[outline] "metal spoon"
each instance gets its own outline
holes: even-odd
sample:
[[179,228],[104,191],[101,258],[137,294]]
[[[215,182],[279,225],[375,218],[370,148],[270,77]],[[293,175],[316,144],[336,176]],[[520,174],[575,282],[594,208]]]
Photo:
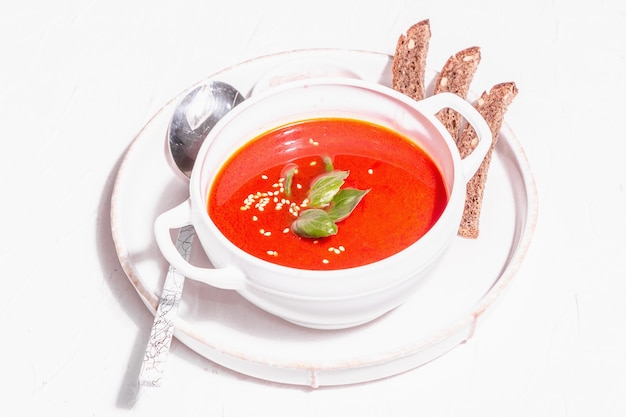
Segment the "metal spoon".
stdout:
[[[184,175],[189,178],[200,147],[207,134],[224,115],[246,98],[233,87],[220,81],[210,81],[194,88],[180,101],[175,110],[167,132],[167,143],[173,162]],[[177,311],[181,298],[185,277],[170,266],[167,273],[154,320],[139,376],[139,386],[160,387],[172,339]],[[180,229],[176,243],[177,249],[185,259],[189,258],[192,243],[195,233],[193,226],[187,226]]]
[[234,107],[244,100],[243,95],[230,85],[219,81],[212,81],[195,88],[182,99],[175,111],[168,132],[168,144],[173,159],[176,165],[185,176],[190,177],[192,169],[200,147],[208,133],[220,119]]

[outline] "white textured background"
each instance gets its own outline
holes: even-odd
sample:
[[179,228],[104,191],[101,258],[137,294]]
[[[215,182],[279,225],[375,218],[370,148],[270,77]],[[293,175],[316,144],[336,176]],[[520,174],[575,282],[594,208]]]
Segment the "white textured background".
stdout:
[[[27,0],[0,5],[0,180],[2,197],[0,221],[0,269],[2,273],[0,371],[4,383],[0,393],[2,416],[58,415],[63,416],[161,415],[206,416],[508,416],[626,416],[626,196],[625,191],[626,3],[620,0],[511,2],[491,0],[397,1],[339,0],[299,3],[294,1],[182,0],[174,2],[134,1]],[[316,47],[350,48],[393,53],[397,38],[410,24],[429,17],[433,31],[428,65],[438,69],[451,54],[467,46],[481,45],[483,59],[472,88],[480,91],[499,81],[515,80],[520,91],[506,118],[525,149],[539,189],[539,224],[525,263],[506,293],[470,341],[430,364],[380,383],[312,390],[249,379],[213,364],[174,340],[165,386],[134,401],[131,392],[153,318],[137,296],[118,263],[110,236],[109,197],[119,161],[133,137],[157,109],[187,86],[224,67],[270,52]]]

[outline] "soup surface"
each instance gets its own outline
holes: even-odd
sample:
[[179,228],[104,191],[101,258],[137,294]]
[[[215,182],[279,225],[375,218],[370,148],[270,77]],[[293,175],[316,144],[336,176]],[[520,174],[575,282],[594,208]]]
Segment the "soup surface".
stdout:
[[[254,256],[283,266],[316,270],[341,269],[365,265],[395,254],[413,243],[429,230],[441,214],[448,200],[448,192],[438,168],[427,154],[413,142],[390,129],[359,120],[336,118],[307,120],[281,127],[258,136],[237,151],[221,168],[210,191],[207,206],[208,213],[221,232],[235,245]],[[348,172],[343,188],[353,188],[367,191],[348,217],[336,223],[336,234],[319,238],[302,237],[292,231],[292,225],[307,209],[309,191],[315,179],[331,170]]]

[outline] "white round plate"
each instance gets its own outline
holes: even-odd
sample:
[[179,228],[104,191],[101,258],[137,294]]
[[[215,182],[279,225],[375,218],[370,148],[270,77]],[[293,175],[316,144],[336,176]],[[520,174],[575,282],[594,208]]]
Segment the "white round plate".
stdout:
[[[208,359],[240,373],[271,381],[315,387],[363,382],[391,376],[417,367],[440,356],[473,336],[479,318],[501,294],[520,266],[534,231],[537,214],[537,197],[533,177],[522,148],[510,129],[504,124],[492,161],[483,206],[480,238],[473,240],[457,237],[432,277],[403,305],[371,323],[350,329],[327,331],[304,328],[288,323],[257,308],[232,291],[221,290],[190,280],[185,285],[175,335],[180,341]],[[152,117],[132,142],[121,164],[113,191],[111,209],[112,232],[121,265],[141,299],[154,315],[167,268],[154,240],[153,223],[157,215],[185,200],[188,195],[187,182],[171,168],[166,157],[165,134],[177,96]],[[230,83],[247,96],[260,84],[264,89],[279,80],[290,79],[289,68],[298,68],[297,79],[309,71],[312,76],[324,75],[326,67],[334,76],[341,67],[351,76],[390,85],[392,59],[389,55],[371,52],[323,49],[286,52],[257,58],[226,69],[209,77]],[[191,260],[200,265],[210,265],[197,244]]]

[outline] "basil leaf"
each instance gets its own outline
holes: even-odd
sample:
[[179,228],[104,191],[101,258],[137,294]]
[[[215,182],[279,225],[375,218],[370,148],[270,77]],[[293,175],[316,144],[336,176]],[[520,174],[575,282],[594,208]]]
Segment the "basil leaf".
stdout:
[[285,182],[284,187],[286,197],[291,197],[292,193],[291,191],[292,187],[293,179],[294,176],[297,171],[298,167],[296,164],[290,163],[283,168],[281,173],[281,177],[285,178]]
[[349,171],[334,171],[322,174],[315,179],[308,194],[309,203],[308,204],[309,207],[319,208],[328,206],[343,184],[345,179],[349,175]]
[[340,222],[349,216],[360,202],[364,195],[368,193],[371,190],[360,190],[351,188],[347,188],[339,191],[332,200],[332,205],[328,212],[331,219],[336,222]]
[[334,168],[332,160],[329,155],[326,155],[322,158],[324,163],[325,169],[326,172],[330,172],[334,171]]
[[302,214],[292,223],[291,230],[296,234],[302,237],[309,238],[318,238],[331,236],[337,233],[337,226],[326,211],[319,209],[308,209],[300,213]]

